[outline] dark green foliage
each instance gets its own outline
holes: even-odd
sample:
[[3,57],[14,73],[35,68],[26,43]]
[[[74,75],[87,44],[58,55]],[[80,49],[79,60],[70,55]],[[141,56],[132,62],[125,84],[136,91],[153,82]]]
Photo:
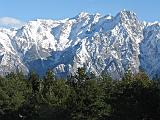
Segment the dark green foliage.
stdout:
[[0,120],[160,120],[160,82],[157,80],[150,80],[145,73],[141,72],[136,75],[134,75],[129,71],[126,72],[124,77],[120,80],[116,81],[107,75],[103,74],[101,77],[97,77],[93,74],[86,73],[85,68],[79,68],[76,75],[70,77],[66,80],[56,79],[53,72],[49,70],[43,79],[40,79],[36,73],[32,72],[28,77],[24,76],[21,72],[16,73],[12,73],[4,77],[0,77]]
[[22,105],[23,107],[23,103],[25,103],[28,99],[28,98],[31,94],[31,90],[27,83],[26,79],[25,78],[22,73],[16,73],[18,74],[11,73],[4,78],[0,78],[0,118],[3,119],[9,119],[18,118],[18,114],[19,115],[17,112]]
[[35,72],[31,72],[29,76],[29,81],[31,84],[33,93],[35,94],[39,92],[40,90],[40,82],[39,77]]
[[149,120],[156,120],[160,119],[160,114],[159,110],[160,106],[160,89],[155,85],[154,81],[149,80],[149,79],[144,73],[140,73],[136,75],[131,77],[132,76],[128,75],[123,77],[125,78],[120,81],[116,81],[114,85],[113,89],[111,93],[111,105],[114,110],[113,109],[112,118],[114,120],[144,120],[142,119]]
[[72,114],[71,112],[72,119],[79,120],[84,119],[89,120],[93,120],[100,119],[107,114],[108,114],[108,106],[109,105],[105,104],[104,98],[105,96],[105,92],[103,88],[102,90],[101,84],[97,82],[99,81],[93,80],[88,80],[81,83],[76,83],[75,82],[76,86],[74,89],[74,95],[71,96],[75,99],[72,99],[72,103],[70,103],[72,106]]

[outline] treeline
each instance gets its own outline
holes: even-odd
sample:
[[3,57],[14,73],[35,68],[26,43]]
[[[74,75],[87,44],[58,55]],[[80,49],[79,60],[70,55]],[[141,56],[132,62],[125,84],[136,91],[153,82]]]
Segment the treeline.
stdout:
[[0,120],[160,120],[160,82],[157,80],[150,80],[147,75],[141,72],[136,75],[133,75],[128,71],[121,80],[112,80],[110,76],[104,75],[99,76],[101,77],[96,77],[92,74],[86,74],[84,68],[79,68],[77,74],[77,75],[68,77],[67,80],[57,79],[55,78],[54,74],[50,71],[47,72],[43,79],[39,78],[39,76],[33,72],[27,77],[20,72],[16,73],[11,73],[4,77],[0,77]]

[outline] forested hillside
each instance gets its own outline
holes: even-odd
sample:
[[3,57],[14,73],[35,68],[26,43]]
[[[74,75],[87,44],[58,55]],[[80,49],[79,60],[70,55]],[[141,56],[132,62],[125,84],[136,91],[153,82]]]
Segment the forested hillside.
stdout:
[[95,77],[95,75],[86,73],[82,67],[77,70],[77,75],[73,76],[68,76],[68,78],[64,80],[62,79],[57,79],[51,71],[48,71],[44,77],[40,78],[36,73],[32,72],[29,76],[25,76],[20,72],[16,73],[12,73],[4,77],[0,77],[0,120],[160,120],[160,82],[157,80],[150,80],[147,75],[141,72],[133,76],[130,71],[126,72],[125,76],[120,80],[113,80],[107,75],[103,74],[99,77]]

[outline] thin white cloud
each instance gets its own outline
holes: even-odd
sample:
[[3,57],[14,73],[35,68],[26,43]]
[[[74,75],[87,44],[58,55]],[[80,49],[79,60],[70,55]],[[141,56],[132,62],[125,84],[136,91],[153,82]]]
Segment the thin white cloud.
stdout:
[[0,26],[7,27],[19,27],[23,25],[25,23],[23,22],[22,21],[15,18],[9,17],[1,17],[0,20]]

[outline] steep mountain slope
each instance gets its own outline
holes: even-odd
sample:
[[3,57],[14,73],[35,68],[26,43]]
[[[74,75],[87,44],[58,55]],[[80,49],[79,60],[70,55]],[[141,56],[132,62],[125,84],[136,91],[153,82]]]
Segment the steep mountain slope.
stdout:
[[140,57],[141,68],[148,73],[149,76],[154,77],[160,77],[159,75],[160,73],[160,63],[159,65],[160,57],[160,23],[152,23],[154,24],[149,24],[144,30],[144,39],[141,44],[140,47],[141,52]]
[[[13,30],[2,29],[0,32],[0,74],[4,75],[5,74],[11,71],[22,70],[26,75],[29,71],[33,70],[37,71],[42,76],[48,69],[52,69],[57,75],[63,77],[69,74],[75,74],[78,67],[85,67],[88,72],[92,72],[98,75],[104,71],[111,75],[115,79],[120,78],[129,67],[133,73],[137,73],[139,71],[139,67],[143,68],[150,76],[159,73],[158,68],[158,58],[160,57],[158,49],[158,42],[160,38],[160,30],[159,23],[155,24],[145,24],[137,19],[135,13],[128,11],[122,11],[114,17],[109,15],[103,16],[99,14],[92,15],[87,13],[81,13],[73,18],[62,20],[57,21],[53,20],[39,20],[29,22],[21,28],[16,30],[12,29]],[[154,56],[149,56],[154,53]]]
[[24,72],[26,75],[29,72],[27,68],[23,63],[21,60],[20,56],[19,56],[15,50],[12,45],[12,39],[16,32],[11,30],[3,29],[1,29],[0,32],[0,74],[3,75],[4,75],[10,72],[14,72],[19,69],[20,70]]

